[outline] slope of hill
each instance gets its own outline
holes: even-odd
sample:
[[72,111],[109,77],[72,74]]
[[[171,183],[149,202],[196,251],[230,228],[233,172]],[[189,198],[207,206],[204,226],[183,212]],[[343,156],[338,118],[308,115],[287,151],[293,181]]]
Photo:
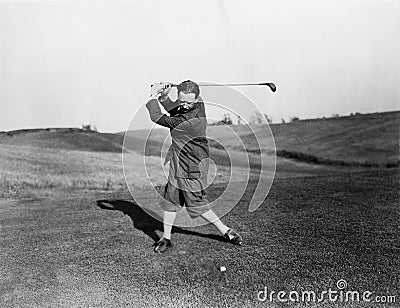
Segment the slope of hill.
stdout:
[[105,152],[121,152],[122,146],[123,136],[107,133],[98,133],[90,131],[86,131],[70,128],[72,129],[46,129],[24,130],[5,132],[0,133],[0,144],[5,144],[23,146],[32,146],[70,150]]
[[[270,125],[273,137],[265,141],[263,150],[268,152],[275,144],[278,156],[309,162],[327,164],[377,166],[394,166],[399,165],[400,111],[369,114],[332,118],[328,118],[296,121],[292,123]],[[253,134],[246,125],[232,125],[228,126],[209,126],[207,130],[209,137],[218,139],[228,147],[234,149],[238,149],[237,140],[232,138],[232,130],[240,137],[249,152],[257,152],[257,142]],[[152,132],[150,141],[156,142],[162,142],[168,134],[168,129],[159,129]],[[139,138],[148,134],[146,130],[129,132],[129,135]],[[265,124],[254,128],[256,134],[266,129]],[[210,145],[219,148],[216,143],[211,141]]]
[[383,165],[387,164],[394,165],[399,163],[400,117],[400,112],[389,112],[382,113],[324,119],[300,121],[288,124],[271,125],[272,130],[278,150],[284,150],[295,153],[303,153],[307,154],[328,160],[334,160],[347,162],[368,163]]
[[[289,158],[320,163],[341,162],[349,164],[392,166],[399,165],[400,111],[333,118],[305,120],[284,124],[270,124],[274,139],[270,138],[266,143],[267,151],[273,148],[275,142],[278,155]],[[34,130],[24,130],[0,133],[0,144],[44,147],[71,150],[105,152],[121,152],[124,138],[123,134],[88,132],[77,129],[38,129]],[[129,141],[129,149],[147,155],[160,155],[162,143],[168,135],[168,129],[161,128],[153,130],[146,145],[147,130],[130,131],[128,135]],[[237,150],[237,140],[232,139],[232,130],[242,139],[248,152],[253,152],[257,145],[253,135],[246,126],[230,125],[232,126],[208,126],[208,133],[209,137],[220,140],[229,148]],[[212,153],[221,164],[226,160],[226,154],[219,150],[221,146],[211,140]],[[266,126],[257,126],[258,131],[266,130]]]

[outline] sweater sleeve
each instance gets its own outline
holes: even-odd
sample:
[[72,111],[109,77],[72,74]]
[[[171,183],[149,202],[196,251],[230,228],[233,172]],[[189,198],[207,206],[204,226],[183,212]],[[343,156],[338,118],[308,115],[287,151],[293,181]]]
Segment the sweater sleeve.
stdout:
[[169,113],[171,113],[171,109],[172,110],[179,106],[179,103],[176,101],[171,100],[169,96],[168,95],[164,97],[161,96],[159,99],[160,104],[162,105],[165,110]]
[[183,122],[182,121],[182,120],[177,118],[171,117],[164,114],[162,112],[157,99],[152,99],[145,105],[148,110],[150,117],[151,121],[165,127],[172,128],[172,129],[176,127]]

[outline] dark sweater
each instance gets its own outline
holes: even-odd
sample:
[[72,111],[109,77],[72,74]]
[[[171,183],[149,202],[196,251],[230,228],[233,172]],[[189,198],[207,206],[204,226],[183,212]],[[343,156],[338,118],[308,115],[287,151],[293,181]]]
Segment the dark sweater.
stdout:
[[[188,178],[199,178],[207,176],[208,168],[208,159],[200,164],[202,160],[209,157],[209,153],[208,142],[206,136],[206,126],[207,122],[204,104],[200,98],[193,108],[187,111],[181,110],[177,107],[169,110],[170,115],[163,114],[159,105],[159,102],[155,99],[150,100],[146,105],[152,121],[158,124],[169,128],[172,139],[172,144],[170,149],[171,153],[171,167],[174,171],[175,177]],[[165,105],[172,105],[176,102],[168,101]]]

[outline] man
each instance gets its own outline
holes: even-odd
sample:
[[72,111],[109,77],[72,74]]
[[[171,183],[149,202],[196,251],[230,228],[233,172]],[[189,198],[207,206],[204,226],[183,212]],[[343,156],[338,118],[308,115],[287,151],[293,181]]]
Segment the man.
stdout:
[[[206,135],[206,127],[207,123],[204,104],[200,96],[199,86],[191,80],[183,82],[177,86],[178,94],[178,100],[172,101],[168,95],[172,85],[168,83],[160,83],[152,85],[150,99],[146,105],[152,121],[162,126],[169,128],[172,139],[170,165],[168,180],[160,206],[164,210],[163,221],[164,232],[162,238],[155,244],[154,252],[164,252],[172,246],[171,239],[171,230],[177,213],[185,204],[189,215],[193,218],[201,216],[216,227],[223,236],[230,242],[238,245],[242,245],[242,237],[232,229],[223,224],[208,204],[204,189],[207,185],[207,179],[209,150]],[[169,115],[163,114],[158,103],[160,102]]]

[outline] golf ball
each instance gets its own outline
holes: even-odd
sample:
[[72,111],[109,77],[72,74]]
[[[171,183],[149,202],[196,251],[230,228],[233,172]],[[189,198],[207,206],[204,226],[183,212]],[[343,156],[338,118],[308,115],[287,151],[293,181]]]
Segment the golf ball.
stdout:
[[221,273],[222,272],[226,271],[226,267],[222,266],[220,268]]

